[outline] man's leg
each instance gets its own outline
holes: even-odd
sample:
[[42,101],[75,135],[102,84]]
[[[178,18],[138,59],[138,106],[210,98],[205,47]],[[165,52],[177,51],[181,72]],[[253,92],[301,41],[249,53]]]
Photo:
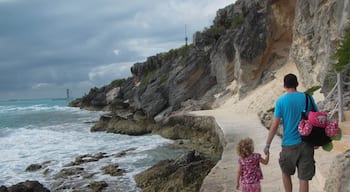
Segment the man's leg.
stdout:
[[299,192],[308,192],[309,190],[309,181],[307,180],[299,180],[299,186],[300,184],[299,188]]
[[309,180],[311,180],[315,174],[315,165],[314,154],[314,150],[313,146],[311,146],[305,143],[302,143],[301,156],[298,162],[298,167],[299,187],[299,192],[308,192],[309,190]]
[[282,173],[282,178],[284,186],[285,192],[292,192],[292,185],[291,176],[284,173]]

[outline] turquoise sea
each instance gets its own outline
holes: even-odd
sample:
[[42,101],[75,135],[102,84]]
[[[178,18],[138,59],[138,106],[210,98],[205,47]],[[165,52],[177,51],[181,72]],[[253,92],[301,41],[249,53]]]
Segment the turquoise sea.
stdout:
[[[89,181],[106,181],[110,185],[105,191],[139,191],[134,182],[133,177],[136,173],[143,171],[157,162],[164,159],[172,159],[184,151],[182,150],[169,147],[172,141],[156,135],[136,136],[131,136],[98,132],[89,132],[93,122],[97,121],[104,112],[95,112],[83,110],[76,108],[68,107],[66,100],[39,99],[35,100],[16,100],[0,101],[0,185],[8,186],[20,182],[27,180],[37,180],[51,190],[55,181],[52,177],[68,163],[74,161],[77,156],[88,154],[95,154],[101,152],[109,154],[115,154],[129,149],[125,156],[119,157],[112,156],[98,161],[83,164],[84,169],[91,172],[95,172],[102,167],[109,164],[115,163],[119,164],[119,168],[126,170],[126,174],[122,176],[113,177],[109,175],[99,174],[95,174]],[[47,167],[51,171],[45,174],[43,170],[32,172],[26,172],[25,169],[32,164],[41,164],[48,161]]]

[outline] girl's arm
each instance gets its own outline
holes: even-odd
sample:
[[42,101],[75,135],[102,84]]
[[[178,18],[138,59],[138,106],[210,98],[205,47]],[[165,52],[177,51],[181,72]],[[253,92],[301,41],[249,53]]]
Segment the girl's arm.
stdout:
[[236,178],[236,189],[238,190],[240,186],[240,180],[241,170],[241,166],[239,162],[238,167]]
[[269,152],[267,151],[265,158],[260,157],[260,161],[259,159],[260,163],[261,163],[265,165],[267,165],[269,161]]

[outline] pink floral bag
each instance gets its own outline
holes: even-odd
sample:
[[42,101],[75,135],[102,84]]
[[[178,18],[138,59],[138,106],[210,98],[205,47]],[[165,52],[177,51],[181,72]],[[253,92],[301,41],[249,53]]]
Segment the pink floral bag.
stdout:
[[337,136],[340,132],[338,125],[338,123],[336,122],[332,122],[328,123],[328,124],[325,129],[325,131],[327,135],[328,136],[330,137]]
[[[309,107],[308,109],[309,100],[312,101],[309,95],[305,94],[306,101],[305,110],[302,114],[302,118],[298,126],[298,131],[300,134],[303,141],[313,146],[322,146],[327,144],[331,142],[332,141],[330,136],[326,133],[326,128],[328,124],[327,113],[321,112],[316,112],[315,110],[314,103],[311,102],[311,111],[307,114]],[[328,130],[329,134],[333,134],[337,131],[334,129],[338,126],[329,126]]]
[[308,120],[302,119],[299,124],[298,126],[298,130],[300,134],[300,135],[305,136],[310,135],[312,130],[312,125]]

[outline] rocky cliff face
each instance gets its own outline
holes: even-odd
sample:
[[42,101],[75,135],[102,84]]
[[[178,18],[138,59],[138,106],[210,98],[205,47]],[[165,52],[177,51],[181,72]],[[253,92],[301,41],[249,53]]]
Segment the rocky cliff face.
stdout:
[[350,28],[350,2],[347,0],[328,0],[326,1],[298,1],[295,12],[296,13],[295,22],[293,29],[293,40],[290,54],[298,68],[301,74],[302,80],[309,87],[316,84],[324,85],[324,89],[329,89],[328,81],[332,78],[328,72],[330,68],[331,62],[330,57],[339,45],[340,37],[344,34],[344,30]]
[[129,106],[134,110],[144,112],[148,118],[161,119],[174,111],[182,110],[197,110],[210,108],[215,100],[214,94],[227,94],[226,87],[231,84],[235,85],[232,94],[237,94],[241,99],[256,87],[273,79],[273,74],[275,70],[284,65],[287,61],[295,63],[301,74],[301,81],[308,87],[316,85],[325,85],[324,92],[328,91],[331,80],[327,72],[330,66],[330,55],[334,52],[345,29],[349,29],[350,2],[346,0],[325,0],[304,1],[292,0],[287,2],[282,0],[265,0],[245,1],[241,0],[218,11],[212,26],[194,34],[194,40],[193,44],[149,57],[145,62],[136,63],[131,69],[133,76],[124,81],[119,87],[118,92],[114,88],[113,102],[107,100],[107,96],[114,87],[110,85],[105,87],[101,91],[94,90],[84,97],[78,105],[86,107],[96,106],[102,108],[112,103],[116,106]]

